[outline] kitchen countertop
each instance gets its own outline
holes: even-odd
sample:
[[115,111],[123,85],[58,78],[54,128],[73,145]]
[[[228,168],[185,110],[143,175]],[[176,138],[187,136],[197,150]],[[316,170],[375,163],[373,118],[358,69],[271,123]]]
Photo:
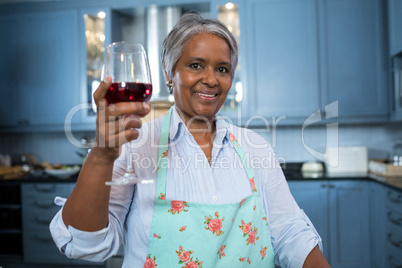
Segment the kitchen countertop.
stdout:
[[[287,181],[300,181],[323,180],[369,180],[377,182],[391,187],[397,190],[402,191],[402,178],[396,177],[384,177],[369,173],[349,173],[329,174],[324,171],[323,173],[319,174],[306,173],[302,173],[301,170],[302,163],[288,163],[284,164],[281,164],[283,171]],[[4,180],[0,180],[0,184],[13,183],[73,183],[77,181],[78,175],[71,176],[71,177],[66,179],[62,179],[50,176],[44,173],[34,174],[36,175],[28,174],[20,179]]]
[[402,177],[386,177],[366,172],[367,173],[339,173],[329,174],[325,172],[325,171],[319,174],[317,173],[304,173],[301,171],[302,163],[290,163],[281,165],[285,176],[288,181],[316,180],[368,180],[377,182],[385,185],[400,191],[402,190]]

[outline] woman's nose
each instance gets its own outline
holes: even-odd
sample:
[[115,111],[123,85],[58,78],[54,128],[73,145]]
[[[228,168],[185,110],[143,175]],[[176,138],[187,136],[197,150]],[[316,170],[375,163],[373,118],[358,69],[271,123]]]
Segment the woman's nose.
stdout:
[[203,81],[202,79],[202,83],[210,87],[213,87],[218,85],[218,80],[216,76],[215,70],[212,68],[207,68],[205,71]]

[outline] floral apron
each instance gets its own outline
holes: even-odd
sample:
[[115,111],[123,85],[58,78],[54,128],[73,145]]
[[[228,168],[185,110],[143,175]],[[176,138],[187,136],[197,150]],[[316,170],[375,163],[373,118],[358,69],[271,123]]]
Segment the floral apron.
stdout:
[[[179,267],[194,268],[198,267],[208,268],[223,267],[274,267],[273,261],[274,257],[267,220],[254,180],[253,172],[245,162],[245,168],[252,190],[252,194],[238,203],[218,204],[207,204],[165,199],[167,168],[167,159],[170,123],[172,107],[169,111],[162,124],[160,141],[156,197],[148,253],[145,263],[144,268],[156,267],[161,268],[170,268]],[[232,133],[229,133],[230,142],[243,162],[246,155],[237,142]]]

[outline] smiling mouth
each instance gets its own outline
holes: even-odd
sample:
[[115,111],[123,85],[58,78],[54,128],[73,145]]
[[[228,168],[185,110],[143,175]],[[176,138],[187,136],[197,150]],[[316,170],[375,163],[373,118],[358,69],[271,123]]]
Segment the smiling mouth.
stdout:
[[207,94],[196,92],[194,93],[196,94],[203,97],[209,98],[213,98],[217,96],[219,94]]

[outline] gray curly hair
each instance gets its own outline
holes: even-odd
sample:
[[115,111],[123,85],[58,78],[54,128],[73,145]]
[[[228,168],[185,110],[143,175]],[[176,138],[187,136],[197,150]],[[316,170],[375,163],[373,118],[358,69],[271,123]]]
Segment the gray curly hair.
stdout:
[[210,33],[218,36],[224,39],[228,44],[230,48],[231,58],[231,75],[233,79],[238,60],[238,48],[237,43],[233,35],[222,22],[212,19],[207,19],[196,13],[185,13],[179,20],[167,36],[162,45],[161,56],[161,60],[164,65],[166,73],[168,79],[173,77],[175,67],[181,55],[189,40],[196,35],[202,33]]

